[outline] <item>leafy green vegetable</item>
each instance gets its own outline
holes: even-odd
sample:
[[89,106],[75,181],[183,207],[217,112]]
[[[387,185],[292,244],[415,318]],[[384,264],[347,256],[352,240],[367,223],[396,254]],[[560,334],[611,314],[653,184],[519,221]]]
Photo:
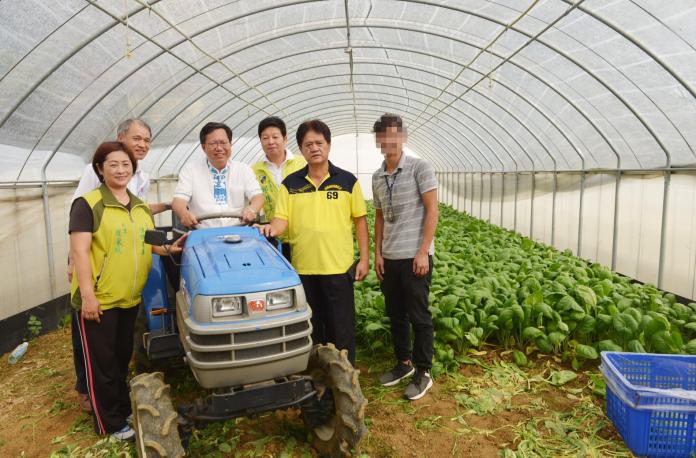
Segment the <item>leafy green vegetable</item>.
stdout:
[[[468,348],[479,348],[490,341],[513,350],[513,360],[519,365],[527,364],[526,355],[533,351],[563,355],[579,368],[584,360],[597,360],[599,351],[618,351],[678,353],[696,353],[696,303],[680,304],[673,295],[663,293],[653,286],[637,284],[603,266],[574,257],[570,250],[560,251],[472,217],[441,204],[435,242],[434,269],[429,300],[435,331],[434,373],[456,369]],[[365,280],[355,283],[356,325],[358,337],[365,347],[379,352],[391,346],[390,324],[379,282],[373,271]],[[374,220],[374,209],[368,206],[368,218]]]
[[577,356],[586,359],[591,359],[593,360],[599,358],[597,351],[592,347],[587,345],[581,344],[577,344],[575,348],[575,352]]
[[553,371],[548,382],[555,386],[560,386],[565,384],[577,378],[577,374],[575,372],[567,370],[563,370],[559,371]]
[[516,365],[521,367],[526,366],[527,366],[528,362],[527,358],[525,354],[518,350],[513,351],[513,359]]

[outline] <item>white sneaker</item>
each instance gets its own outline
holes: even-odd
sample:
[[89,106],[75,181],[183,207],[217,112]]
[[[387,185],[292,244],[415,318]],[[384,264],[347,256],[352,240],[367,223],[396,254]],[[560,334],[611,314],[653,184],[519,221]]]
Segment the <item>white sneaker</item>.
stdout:
[[132,441],[135,436],[135,431],[127,424],[124,428],[117,432],[111,434],[111,437],[119,441]]

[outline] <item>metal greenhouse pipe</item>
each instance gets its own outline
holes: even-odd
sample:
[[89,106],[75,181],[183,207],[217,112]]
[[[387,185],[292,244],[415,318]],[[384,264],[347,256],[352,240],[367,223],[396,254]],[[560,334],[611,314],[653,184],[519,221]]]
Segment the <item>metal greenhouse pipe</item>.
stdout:
[[492,201],[493,195],[492,197],[493,187],[493,177],[494,173],[491,171],[489,179],[489,190],[488,221],[490,223],[492,223]]
[[48,184],[44,181],[42,184],[42,195],[44,219],[44,223],[46,234],[46,245],[48,261],[48,264],[51,298],[55,298],[57,296],[56,291],[55,261],[50,213],[48,190]]
[[581,257],[582,228],[583,214],[584,192],[585,172],[584,169],[581,173],[580,189],[579,202],[579,217],[578,226],[577,247],[576,256]]
[[618,242],[617,236],[618,230],[619,199],[619,194],[621,178],[622,174],[620,170],[617,170],[616,173],[615,189],[614,198],[614,214],[613,218],[612,241],[612,245],[611,268],[612,271],[616,270],[616,262]]
[[500,209],[500,219],[499,226],[504,227],[504,206],[505,184],[505,174],[504,170],[501,174],[501,188]]
[[479,182],[480,184],[479,204],[479,208],[478,219],[482,219],[483,198],[483,171],[481,171]]
[[518,191],[519,171],[515,171],[515,185],[514,206],[514,215],[513,228],[514,232],[517,232],[517,217],[518,195]]
[[472,217],[473,216],[474,208],[474,186],[475,176],[473,170],[470,174],[471,182],[470,204],[470,209],[469,213]]
[[555,169],[553,173],[552,198],[552,208],[551,231],[551,245],[555,247],[555,234],[556,212],[556,205],[557,183],[557,172]]
[[531,186],[530,207],[530,213],[529,238],[533,240],[534,238],[533,234],[534,226],[534,203],[536,183],[536,173],[533,169],[531,174],[532,182]]
[[460,187],[461,181],[461,171],[459,171],[457,177],[457,210],[460,211],[460,207],[461,193]]
[[669,195],[671,180],[671,173],[669,170],[665,172],[663,194],[662,212],[661,221],[661,230],[658,267],[658,276],[657,285],[658,289],[662,289],[664,281],[664,266],[666,254],[665,251],[667,234],[666,234],[669,199]]

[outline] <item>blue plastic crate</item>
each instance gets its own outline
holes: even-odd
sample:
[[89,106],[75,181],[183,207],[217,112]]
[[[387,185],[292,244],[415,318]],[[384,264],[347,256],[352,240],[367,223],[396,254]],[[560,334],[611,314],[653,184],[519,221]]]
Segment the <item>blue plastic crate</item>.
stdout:
[[604,376],[607,386],[606,398],[607,414],[633,453],[640,456],[663,457],[690,457],[696,454],[696,356],[614,352],[602,352],[600,369]]

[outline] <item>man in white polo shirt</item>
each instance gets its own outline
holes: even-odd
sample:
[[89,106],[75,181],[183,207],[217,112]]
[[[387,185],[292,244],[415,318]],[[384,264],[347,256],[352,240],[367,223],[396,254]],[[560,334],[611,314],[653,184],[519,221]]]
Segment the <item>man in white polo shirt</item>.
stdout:
[[[144,120],[137,118],[130,118],[120,123],[117,129],[117,140],[122,142],[131,149],[136,160],[142,161],[149,152],[151,139],[151,130],[148,124]],[[128,188],[131,192],[142,200],[146,202],[148,197],[150,183],[149,176],[143,167],[138,167],[128,184]],[[84,194],[97,188],[102,184],[93,169],[91,162],[87,162],[83,174],[73,195],[73,201]],[[168,209],[169,204],[165,203],[150,203],[149,206],[153,215],[160,213]]]
[[[205,155],[188,162],[181,170],[172,203],[172,208],[184,225],[190,227],[200,225],[196,217],[208,213],[216,213],[225,211],[241,213],[242,221],[250,222],[255,220],[264,203],[263,195],[251,167],[243,163],[230,160],[231,150],[232,131],[225,123],[209,122],[201,130],[199,138]],[[218,227],[232,224],[239,221],[237,219],[224,218],[201,221],[200,227]]]

